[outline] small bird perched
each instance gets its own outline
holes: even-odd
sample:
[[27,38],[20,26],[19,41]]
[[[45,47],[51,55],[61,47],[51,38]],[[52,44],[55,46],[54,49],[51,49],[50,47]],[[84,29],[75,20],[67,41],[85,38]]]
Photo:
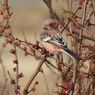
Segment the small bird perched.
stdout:
[[76,60],[78,60],[78,56],[72,52],[72,51],[68,49],[66,42],[63,38],[58,30],[58,29],[55,28],[55,23],[56,23],[53,19],[49,18],[47,19],[43,21],[42,20],[41,27],[41,32],[40,36],[42,43],[42,44],[47,51],[55,53],[53,52],[64,52],[72,58]]

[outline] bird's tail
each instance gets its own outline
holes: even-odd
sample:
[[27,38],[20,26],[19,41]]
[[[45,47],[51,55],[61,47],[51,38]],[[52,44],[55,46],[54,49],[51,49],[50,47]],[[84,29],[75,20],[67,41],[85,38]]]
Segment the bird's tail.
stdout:
[[79,61],[80,60],[82,59],[78,56],[78,55],[74,53],[70,50],[67,48],[66,49],[62,49],[63,53],[64,52],[72,58]]

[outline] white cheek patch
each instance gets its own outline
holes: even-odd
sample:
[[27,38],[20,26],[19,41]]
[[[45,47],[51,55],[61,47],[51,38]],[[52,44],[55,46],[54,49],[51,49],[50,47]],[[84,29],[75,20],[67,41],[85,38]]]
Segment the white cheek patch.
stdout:
[[47,41],[51,39],[52,38],[48,37],[44,39],[43,40],[43,41]]

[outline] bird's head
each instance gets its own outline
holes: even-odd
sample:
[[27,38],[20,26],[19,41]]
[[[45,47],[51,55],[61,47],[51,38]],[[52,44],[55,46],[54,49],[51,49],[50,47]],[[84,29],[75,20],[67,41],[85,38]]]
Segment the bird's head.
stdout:
[[49,18],[47,19],[43,21],[42,20],[41,27],[41,28],[47,30],[51,30],[56,28],[56,23],[53,19]]

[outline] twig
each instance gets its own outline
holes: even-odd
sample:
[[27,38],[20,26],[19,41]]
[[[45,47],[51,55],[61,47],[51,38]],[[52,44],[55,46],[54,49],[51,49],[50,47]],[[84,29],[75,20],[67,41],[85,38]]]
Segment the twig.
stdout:
[[45,76],[44,71],[42,73],[45,81],[46,87],[48,94],[49,95],[50,95],[49,88],[47,82],[47,80]]
[[[82,23],[81,21],[83,27],[84,25],[85,27],[85,23],[86,13],[88,0],[85,0],[83,9],[82,16]],[[79,54],[81,54],[82,43],[82,39],[83,29],[80,29],[80,32],[79,37],[81,40],[80,39],[79,50]]]
[[[95,41],[94,38],[88,35],[82,34],[81,36],[86,39],[93,41]],[[73,31],[73,34],[75,34],[79,35],[79,32]]]
[[37,75],[38,74],[41,67],[46,59],[45,55],[42,60],[40,62],[34,73],[29,80],[25,87],[22,95],[27,95],[28,93],[28,89],[31,84],[32,83],[34,79]]
[[[63,27],[60,32],[61,33],[66,29],[68,32],[69,30],[70,29],[66,28],[70,22],[70,19]],[[80,8],[80,6],[78,6],[73,13],[72,18]]]
[[[3,93],[6,88],[8,79],[6,79],[5,84],[2,90],[1,94],[3,95]],[[9,93],[8,92],[8,94],[9,94]]]
[[[12,82],[13,79],[9,71],[7,71],[8,74]],[[15,84],[13,84],[15,92],[17,89],[17,85]],[[21,95],[20,91],[18,94]],[[16,92],[15,94],[17,94]]]
[[95,0],[91,0],[92,5],[92,9],[94,13],[95,16]]
[[13,45],[14,48],[16,52],[15,53],[14,55],[15,57],[16,62],[17,60],[16,65],[16,69],[17,67],[16,74],[16,90],[17,88],[18,83],[19,79],[18,77],[19,71],[19,65],[17,53],[17,49],[15,43],[14,36],[13,38],[13,33],[10,27],[11,37]]
[[78,63],[75,59],[74,61],[74,69],[73,76],[72,80],[74,85],[73,89],[71,93],[71,95],[73,95],[75,86],[77,76],[77,72],[78,70],[77,69]]
[[75,22],[73,18],[69,18],[69,19],[82,29],[84,30],[82,31],[86,31],[85,32],[93,37],[93,41],[95,37],[95,36],[84,28],[83,26],[82,28],[82,25],[76,22]]

